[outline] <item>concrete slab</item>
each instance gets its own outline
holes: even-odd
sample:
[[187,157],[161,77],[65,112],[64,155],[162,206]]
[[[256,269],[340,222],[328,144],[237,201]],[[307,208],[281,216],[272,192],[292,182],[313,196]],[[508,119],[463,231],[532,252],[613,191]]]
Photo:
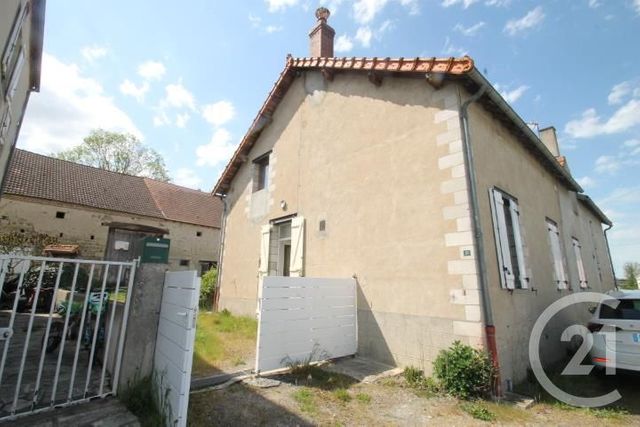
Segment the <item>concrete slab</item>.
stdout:
[[321,366],[326,370],[348,376],[364,383],[371,383],[381,378],[398,375],[403,372],[403,369],[388,365],[375,361],[360,357],[347,357],[334,360],[326,365]]

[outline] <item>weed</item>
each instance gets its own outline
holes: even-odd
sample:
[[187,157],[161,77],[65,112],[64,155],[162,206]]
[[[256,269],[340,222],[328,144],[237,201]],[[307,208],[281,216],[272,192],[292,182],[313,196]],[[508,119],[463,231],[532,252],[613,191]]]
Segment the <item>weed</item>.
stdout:
[[305,388],[301,388],[300,390],[293,392],[292,396],[299,405],[302,411],[311,414],[315,413],[317,410],[312,390]]
[[428,397],[439,392],[439,386],[433,378],[429,377],[425,377],[423,371],[415,367],[410,366],[405,368],[403,375],[408,385],[422,395],[423,394]]
[[460,408],[474,418],[479,420],[488,421],[493,421],[496,419],[496,415],[480,402],[464,402],[460,404]]
[[351,396],[346,389],[342,388],[337,388],[333,393],[335,398],[339,400],[344,403],[346,403],[352,400]]
[[150,375],[141,379],[135,379],[129,383],[127,388],[119,396],[119,398],[133,414],[137,416],[140,422],[143,427],[150,426],[165,425],[165,416],[162,411],[158,406],[157,401],[158,396],[155,390],[155,386]]
[[237,356],[232,359],[232,362],[235,367],[236,366],[243,365],[246,363],[243,359],[242,357]]
[[369,404],[371,401],[371,397],[369,394],[365,393],[359,393],[357,394],[356,395],[356,400],[357,400],[361,403],[365,404]]
[[630,414],[626,409],[618,407],[590,408],[586,408],[574,406],[567,404],[563,402],[555,401],[552,405],[557,408],[562,410],[569,411],[579,411],[593,416],[597,418],[604,419],[621,419]]

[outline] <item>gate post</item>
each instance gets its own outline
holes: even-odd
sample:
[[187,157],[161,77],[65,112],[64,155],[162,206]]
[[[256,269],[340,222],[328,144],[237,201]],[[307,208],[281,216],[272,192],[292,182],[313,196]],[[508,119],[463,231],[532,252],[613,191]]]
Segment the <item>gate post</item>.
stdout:
[[129,314],[126,327],[124,344],[117,393],[127,388],[129,384],[152,374],[160,311],[162,301],[165,273],[168,269],[168,264],[141,264],[136,272],[129,310]]

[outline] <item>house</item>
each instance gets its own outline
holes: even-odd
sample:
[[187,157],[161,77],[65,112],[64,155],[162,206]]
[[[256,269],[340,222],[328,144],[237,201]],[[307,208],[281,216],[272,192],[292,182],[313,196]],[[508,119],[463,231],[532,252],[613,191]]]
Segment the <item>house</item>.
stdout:
[[[583,191],[569,171],[566,158],[561,156],[553,127],[534,133],[475,67],[472,58],[333,58],[333,29],[326,23],[329,13],[323,7],[316,12],[318,22],[311,32],[311,58],[288,58],[282,73],[213,190],[224,201],[225,209],[220,276],[220,307],[242,314],[255,313],[262,277],[269,275],[358,278],[358,353],[387,363],[418,366],[429,372],[437,353],[457,339],[489,350],[505,385],[524,380],[529,365],[528,342],[532,326],[543,310],[560,297],[587,290],[602,291],[613,289],[614,283],[604,226],[612,223]],[[547,361],[565,354],[558,336],[568,321],[588,319],[588,310],[574,309],[576,317],[558,316],[549,326],[540,352]]]
[[113,172],[17,149],[9,166],[4,197],[0,202],[0,232],[10,231],[43,233],[56,238],[59,243],[79,245],[82,258],[128,261],[136,257],[141,238],[149,236],[164,236],[170,239],[169,265],[173,269],[196,269],[202,273],[217,265],[222,206],[219,200],[207,193],[156,180]]
[[44,30],[45,0],[5,0],[0,3],[0,47],[1,51],[0,76],[0,198],[2,194],[2,185],[7,172],[7,167],[13,152],[29,97],[32,91],[39,92]]

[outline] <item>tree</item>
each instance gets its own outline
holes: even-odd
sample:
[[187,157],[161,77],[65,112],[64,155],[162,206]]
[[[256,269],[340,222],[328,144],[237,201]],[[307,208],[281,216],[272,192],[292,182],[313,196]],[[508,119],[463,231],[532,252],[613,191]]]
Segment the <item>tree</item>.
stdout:
[[625,280],[622,286],[625,289],[639,289],[638,282],[638,278],[640,275],[640,263],[634,262],[626,262],[623,267],[625,275]]
[[164,181],[170,180],[163,158],[158,152],[142,144],[134,135],[108,131],[101,129],[95,129],[84,139],[82,144],[71,149],[55,154],[58,158],[115,172],[152,178]]

